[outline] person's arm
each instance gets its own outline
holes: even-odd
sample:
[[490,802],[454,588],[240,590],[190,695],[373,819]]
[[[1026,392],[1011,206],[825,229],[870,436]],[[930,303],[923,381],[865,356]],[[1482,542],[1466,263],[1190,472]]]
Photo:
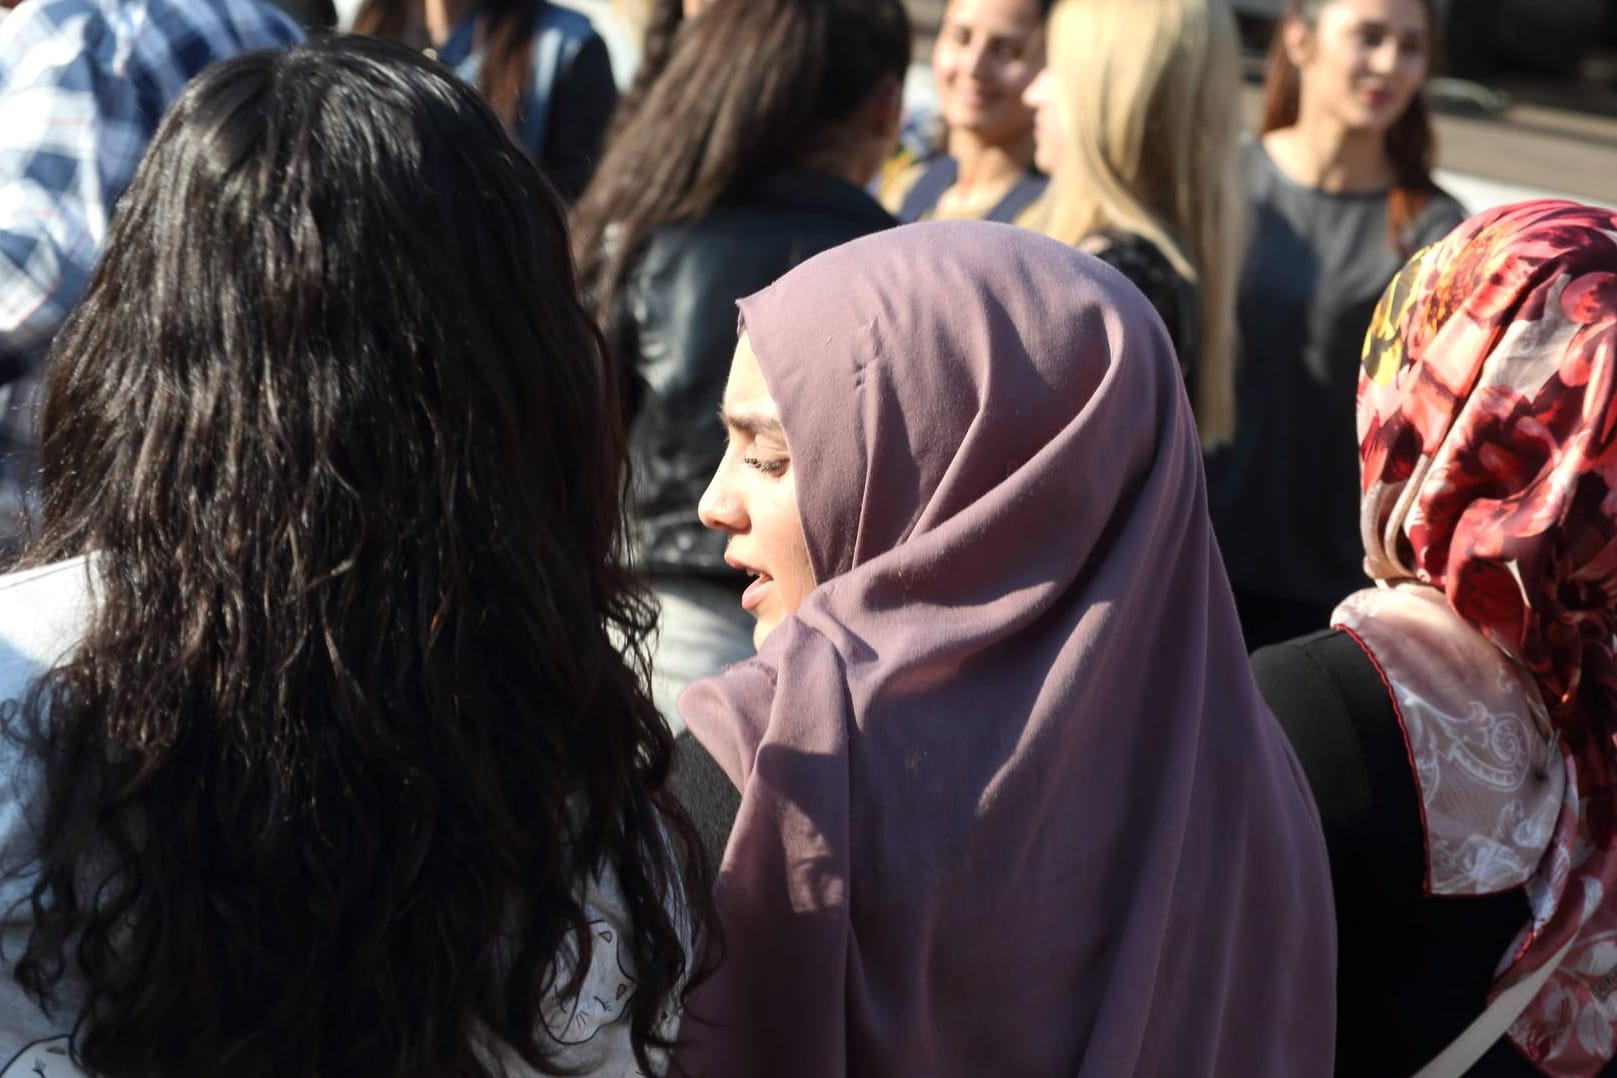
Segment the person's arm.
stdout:
[[600,35],[592,34],[557,80],[553,90],[548,129],[539,163],[542,170],[558,191],[569,203],[577,199],[591,179],[604,145],[605,136],[618,100],[618,92],[606,46]]
[[85,288],[104,236],[112,201],[131,176],[145,134],[132,130],[128,117],[106,115],[95,91],[107,81],[82,44],[92,17],[78,14],[73,24],[57,23],[53,6],[31,5],[19,8],[0,28],[0,147],[0,382],[9,382],[30,370]]

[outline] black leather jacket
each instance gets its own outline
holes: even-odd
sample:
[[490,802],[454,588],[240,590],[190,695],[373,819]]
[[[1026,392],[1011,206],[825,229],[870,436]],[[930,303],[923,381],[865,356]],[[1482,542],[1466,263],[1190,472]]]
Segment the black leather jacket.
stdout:
[[744,579],[722,563],[726,538],[700,525],[696,504],[724,454],[725,433],[717,415],[737,337],[737,300],[767,286],[797,264],[828,248],[897,223],[864,191],[843,180],[816,173],[785,172],[761,181],[749,196],[698,221],[669,225],[656,231],[619,292],[608,330],[616,356],[636,367],[640,397],[629,440],[635,469],[636,533],[640,566],[653,572]]

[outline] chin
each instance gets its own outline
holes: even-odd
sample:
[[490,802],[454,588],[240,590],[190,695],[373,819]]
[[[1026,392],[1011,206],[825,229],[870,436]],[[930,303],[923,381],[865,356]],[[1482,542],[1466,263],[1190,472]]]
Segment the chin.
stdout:
[[1367,107],[1355,109],[1343,116],[1344,125],[1351,131],[1379,135],[1384,135],[1394,126],[1408,108],[1410,103],[1406,102],[1394,108],[1374,109]]

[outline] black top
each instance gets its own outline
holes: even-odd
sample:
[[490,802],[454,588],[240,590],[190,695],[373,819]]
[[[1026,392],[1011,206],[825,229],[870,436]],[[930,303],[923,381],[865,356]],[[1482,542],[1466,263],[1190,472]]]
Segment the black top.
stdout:
[[[1331,867],[1339,933],[1337,1078],[1386,1078],[1413,1074],[1456,1039],[1483,1012],[1496,967],[1530,917],[1522,890],[1486,897],[1429,897],[1424,893],[1425,843],[1417,791],[1393,701],[1378,669],[1351,634],[1327,631],[1256,651],[1251,658],[1258,685],[1288,736],[1311,785],[1323,823]],[[1468,1073],[1475,1078],[1533,1078],[1540,1073],[1502,1040]],[[1617,1065],[1601,1073],[1617,1075]]]
[[1193,283],[1179,274],[1163,252],[1154,244],[1138,234],[1117,229],[1107,229],[1086,237],[1078,243],[1079,249],[1100,258],[1124,275],[1150,302],[1164,323],[1177,354],[1182,373],[1189,384],[1197,360],[1199,329],[1198,295]]
[[618,292],[608,323],[608,337],[617,360],[631,366],[636,380],[635,414],[630,437],[638,515],[636,538],[642,568],[658,573],[697,574],[743,583],[746,578],[723,563],[725,536],[700,525],[696,504],[722,458],[726,436],[717,413],[737,339],[738,300],[764,288],[798,264],[829,248],[897,224],[895,220],[859,186],[826,174],[788,170],[762,180],[744,196],[701,219],[662,226],[655,231]]
[[675,756],[669,780],[671,791],[691,818],[714,869],[719,866],[740,804],[740,793],[707,751],[687,729],[680,732],[675,738]]
[[1449,233],[1466,215],[1457,202],[1439,190],[1395,246],[1388,240],[1387,193],[1332,193],[1301,185],[1282,173],[1257,140],[1246,151],[1246,177],[1250,194],[1249,241],[1238,288],[1237,317],[1241,353],[1237,379],[1237,429],[1232,444],[1208,459],[1209,500],[1219,544],[1235,590],[1325,606],[1368,584],[1362,573],[1363,550],[1358,527],[1359,490],[1355,410],[1364,339],[1382,292],[1412,253]]

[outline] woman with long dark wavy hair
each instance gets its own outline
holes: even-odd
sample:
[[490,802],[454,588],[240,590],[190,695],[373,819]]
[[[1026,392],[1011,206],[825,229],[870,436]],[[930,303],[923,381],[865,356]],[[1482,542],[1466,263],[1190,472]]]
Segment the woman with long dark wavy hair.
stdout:
[[899,0],[716,0],[687,22],[662,73],[610,146],[573,216],[581,278],[635,397],[630,442],[636,468],[637,549],[662,606],[653,682],[663,714],[675,718],[674,698],[687,681],[752,655],[752,625],[737,604],[748,578],[724,562],[723,543],[697,519],[696,503],[723,449],[724,434],[716,412],[735,339],[735,302],[818,252],[896,223],[864,190],[895,142],[903,81],[910,57],[910,24]]
[[0,978],[0,1073],[124,1075],[441,1076],[654,1070],[690,971],[690,937],[705,925],[706,868],[664,786],[672,740],[643,687],[649,606],[620,563],[624,477],[619,408],[598,335],[577,299],[561,209],[476,93],[444,69],[385,42],[346,37],[214,66],[177,99],[125,199],[102,264],[49,359],[43,420],[44,522],[23,571],[0,579],[0,690],[3,713],[4,978]]
[[1431,179],[1435,151],[1429,114],[1421,93],[1436,47],[1431,0],[1289,0],[1269,56],[1261,136],[1247,148],[1245,171],[1251,201],[1249,246],[1237,294],[1237,327],[1242,349],[1236,396],[1237,429],[1232,446],[1209,460],[1214,519],[1251,648],[1323,626],[1336,602],[1365,583],[1354,499],[1358,481],[1353,428],[1359,351],[1381,292],[1412,252],[1444,236],[1464,218],[1464,210]]
[[364,0],[354,18],[354,31],[377,36],[420,50],[450,66],[481,91],[516,140],[567,200],[575,199],[590,180],[619,98],[606,45],[584,14],[549,0]]

